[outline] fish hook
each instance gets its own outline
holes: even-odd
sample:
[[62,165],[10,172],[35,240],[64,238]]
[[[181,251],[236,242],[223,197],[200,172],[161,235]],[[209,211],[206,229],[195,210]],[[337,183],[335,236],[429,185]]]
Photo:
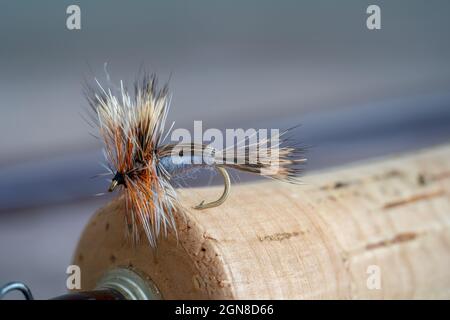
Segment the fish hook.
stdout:
[[16,290],[21,292],[24,296],[26,300],[32,300],[34,299],[30,289],[24,283],[20,282],[10,282],[0,288],[0,299],[1,299],[8,293]]
[[216,207],[219,206],[225,202],[229,194],[231,186],[230,178],[228,173],[225,168],[217,166],[216,169],[222,176],[224,180],[224,190],[222,194],[219,199],[216,200],[205,204],[205,200],[204,200],[199,204],[192,208],[199,210]]

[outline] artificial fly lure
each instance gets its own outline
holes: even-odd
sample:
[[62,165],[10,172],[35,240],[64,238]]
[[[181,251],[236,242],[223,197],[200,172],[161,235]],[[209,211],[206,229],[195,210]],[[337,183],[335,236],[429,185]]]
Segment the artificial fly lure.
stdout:
[[[213,168],[221,174],[224,180],[224,191],[220,198],[215,201],[207,203],[202,202],[194,209],[204,209],[219,206],[225,201],[230,191],[231,184],[227,169],[234,169],[296,184],[301,168],[298,166],[307,160],[301,157],[304,149],[292,146],[281,146],[289,140],[283,138],[268,146],[268,139],[263,139],[251,145],[239,142],[231,148],[234,154],[230,158],[228,149],[219,150],[205,144],[163,144],[172,127],[165,133],[165,126],[170,104],[170,97],[167,85],[158,89],[155,75],[146,75],[134,84],[134,92],[130,93],[123,85],[115,89],[105,88],[97,81],[96,87],[88,87],[87,98],[94,113],[94,119],[99,129],[99,133],[104,145],[104,152],[108,165],[108,173],[113,175],[108,191],[119,189],[124,193],[126,205],[126,223],[134,241],[139,241],[139,228],[143,229],[151,246],[156,247],[158,238],[161,233],[166,236],[168,231],[173,230],[176,234],[175,214],[183,212],[183,207],[178,198],[173,179],[197,168]],[[265,147],[267,152],[258,152]],[[285,132],[278,136],[284,136]]]

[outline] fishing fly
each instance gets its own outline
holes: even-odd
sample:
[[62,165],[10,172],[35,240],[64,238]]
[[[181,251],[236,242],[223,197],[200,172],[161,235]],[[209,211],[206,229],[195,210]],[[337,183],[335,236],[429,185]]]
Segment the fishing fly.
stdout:
[[285,145],[290,141],[285,137],[288,130],[280,134],[275,143],[267,138],[251,143],[241,141],[229,148],[219,149],[207,144],[189,143],[164,143],[173,126],[166,130],[166,122],[170,104],[168,85],[158,88],[156,76],[147,74],[134,83],[134,89],[131,94],[121,81],[120,88],[104,88],[96,79],[96,85],[88,87],[86,95],[101,137],[103,141],[108,173],[113,176],[108,191],[119,189],[124,195],[126,207],[125,220],[133,240],[139,242],[139,230],[143,230],[151,246],[155,248],[160,234],[167,236],[168,231],[172,230],[176,233],[175,215],[183,212],[184,208],[177,195],[174,179],[193,170],[204,168],[214,168],[224,179],[224,191],[218,199],[207,203],[203,201],[194,208],[200,210],[219,206],[225,202],[230,192],[231,184],[228,169],[233,169],[291,183],[297,183],[302,163],[307,160],[302,157],[304,149],[291,145]]

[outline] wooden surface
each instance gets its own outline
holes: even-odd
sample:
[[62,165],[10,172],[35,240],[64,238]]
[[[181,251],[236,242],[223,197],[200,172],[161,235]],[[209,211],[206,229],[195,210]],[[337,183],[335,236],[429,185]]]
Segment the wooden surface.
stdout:
[[[134,247],[124,239],[124,199],[117,199],[97,212],[86,227],[74,256],[74,263],[80,265],[82,272],[82,290],[92,289],[100,276],[109,268],[116,266],[128,266],[145,274],[155,282],[164,298],[207,299],[269,299],[336,298],[341,299],[450,298],[450,144],[406,155],[305,176],[303,185],[297,186],[270,181],[251,184],[233,184],[229,200],[220,207],[203,211],[187,210],[185,218],[178,218],[178,244],[173,236],[161,241],[155,255],[146,243]],[[205,189],[186,189],[181,192],[187,209],[202,199],[214,199],[221,191],[221,187]],[[372,290],[367,286],[370,265],[380,269],[381,288]]]

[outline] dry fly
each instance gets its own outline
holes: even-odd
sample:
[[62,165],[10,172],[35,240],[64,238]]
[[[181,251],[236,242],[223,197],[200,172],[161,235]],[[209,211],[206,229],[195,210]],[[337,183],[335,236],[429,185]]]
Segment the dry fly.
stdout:
[[[224,178],[224,192],[218,200],[207,203],[202,202],[194,209],[204,209],[221,205],[226,199],[230,190],[230,180],[227,169],[234,169],[296,184],[301,165],[305,161],[302,148],[289,145],[284,132],[279,135],[278,143],[268,145],[268,139],[261,139],[253,145],[239,142],[231,148],[219,150],[205,144],[163,144],[171,129],[165,128],[170,102],[170,96],[167,85],[158,89],[155,75],[145,75],[134,83],[134,90],[130,93],[121,83],[120,88],[104,88],[97,80],[95,86],[87,88],[87,97],[104,146],[104,154],[108,164],[106,169],[113,176],[108,192],[119,188],[124,195],[126,204],[126,224],[133,240],[139,241],[139,230],[143,230],[151,246],[155,248],[160,234],[167,236],[168,231],[176,232],[175,215],[183,212],[183,207],[177,196],[174,179],[194,169],[203,168],[215,168]],[[231,149],[235,156],[230,157],[226,149]],[[268,152],[258,152],[264,147]],[[257,159],[252,162],[248,159]]]

